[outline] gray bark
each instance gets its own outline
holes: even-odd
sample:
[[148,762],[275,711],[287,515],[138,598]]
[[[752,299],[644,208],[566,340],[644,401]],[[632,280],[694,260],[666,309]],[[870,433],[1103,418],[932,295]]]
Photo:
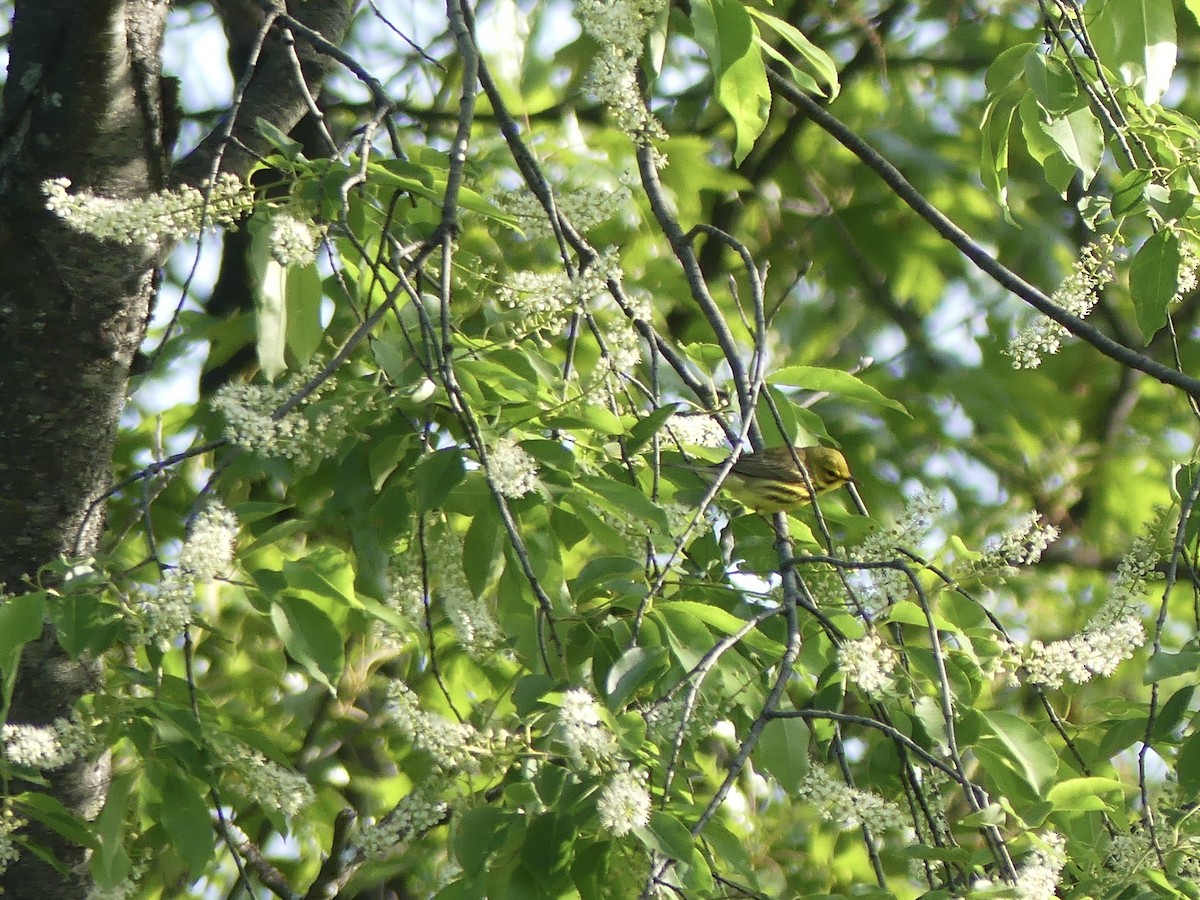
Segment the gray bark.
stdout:
[[[168,0],[16,0],[10,43],[10,64],[0,116],[0,585],[12,595],[59,555],[89,556],[98,550],[104,515],[95,509],[110,484],[112,451],[132,362],[143,337],[157,285],[157,259],[151,248],[103,242],[72,231],[45,209],[41,181],[66,175],[74,186],[114,197],[142,197],[170,183],[201,181],[211,169],[221,136],[214,135],[172,171],[164,153],[160,52]],[[46,724],[69,713],[80,696],[98,689],[100,668],[95,660],[68,658],[48,624],[41,640],[26,647],[7,721]],[[0,892],[12,898],[83,898],[89,885],[86,851],[34,822],[25,834],[59,864],[55,867],[28,851],[0,879]],[[278,39],[268,45],[232,132],[257,151],[267,147],[254,130],[260,115],[287,133],[307,109],[291,63]],[[49,773],[50,793],[76,813],[90,819],[103,806],[107,760],[89,760]],[[313,0],[295,4],[298,17],[338,44],[351,15],[349,0]],[[220,169],[246,175],[253,155],[236,149],[226,153]],[[310,82],[317,84],[326,61],[300,47]]]

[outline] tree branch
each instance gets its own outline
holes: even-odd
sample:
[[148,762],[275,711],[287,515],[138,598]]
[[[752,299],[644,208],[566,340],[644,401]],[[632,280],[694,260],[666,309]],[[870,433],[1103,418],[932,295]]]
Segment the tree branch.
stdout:
[[896,195],[982,271],[1003,287],[1102,353],[1120,364],[1142,371],[1161,382],[1181,389],[1193,397],[1200,398],[1200,379],[1193,378],[1141,354],[1114,340],[1092,325],[1055,304],[1050,298],[999,262],[920,194],[895,167],[873,148],[806,94],[777,73],[769,69],[768,76],[780,93],[880,176]]

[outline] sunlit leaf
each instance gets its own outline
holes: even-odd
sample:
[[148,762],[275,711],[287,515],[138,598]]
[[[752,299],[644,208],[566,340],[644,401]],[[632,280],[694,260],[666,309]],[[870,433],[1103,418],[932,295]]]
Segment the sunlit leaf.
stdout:
[[1135,256],[1130,267],[1130,293],[1134,304],[1139,328],[1147,344],[1166,323],[1169,305],[1178,288],[1180,257],[1179,240],[1171,230],[1163,229],[1146,240]]

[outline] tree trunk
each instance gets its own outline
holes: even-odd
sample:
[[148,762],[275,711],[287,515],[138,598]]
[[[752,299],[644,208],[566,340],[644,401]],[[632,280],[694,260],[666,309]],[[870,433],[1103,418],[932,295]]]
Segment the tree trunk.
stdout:
[[[213,135],[172,173],[164,150],[160,52],[169,0],[17,0],[9,44],[10,64],[0,125],[0,464],[0,580],[8,594],[20,593],[42,566],[60,556],[85,557],[96,553],[104,519],[99,502],[110,482],[111,457],[132,361],[142,340],[157,285],[158,259],[154,248],[105,242],[71,230],[45,208],[42,181],[66,176],[77,189],[120,198],[144,197],[173,180],[200,181],[209,172],[221,135]],[[48,625],[41,639],[26,647],[7,721],[44,724],[69,715],[79,697],[100,687],[95,660],[68,658]],[[16,898],[84,897],[89,883],[85,850],[35,823],[22,834],[43,847],[61,869],[26,851],[0,879],[3,895]],[[260,114],[287,132],[307,109],[291,63],[280,46],[268,45],[232,133],[253,149],[266,149],[254,123]],[[103,807],[108,761],[82,761],[48,774],[53,795],[76,813],[90,819]],[[349,0],[297,3],[298,17],[337,43],[351,16]],[[327,61],[300,45],[306,76],[315,86]],[[239,151],[226,153],[220,169],[246,175],[252,155]]]

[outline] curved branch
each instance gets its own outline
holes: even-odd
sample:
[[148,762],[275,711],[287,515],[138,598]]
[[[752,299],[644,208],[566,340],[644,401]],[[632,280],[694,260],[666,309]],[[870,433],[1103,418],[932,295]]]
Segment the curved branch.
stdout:
[[1046,295],[999,262],[920,194],[892,164],[844,124],[803,92],[774,71],[768,71],[769,78],[779,92],[880,176],[896,195],[983,272],[1003,287],[1108,357],[1123,365],[1143,372],[1161,382],[1181,389],[1190,396],[1200,398],[1200,381],[1141,354],[1114,340],[1095,327],[1057,305]]
[[256,161],[270,151],[270,142],[258,127],[260,118],[287,134],[309,112],[309,100],[317,90],[321,80],[334,61],[347,64],[347,58],[336,46],[348,28],[352,14],[351,5],[343,0],[314,0],[297,6],[296,15],[288,15],[267,0],[260,0],[259,4],[277,27],[285,28],[302,40],[294,46],[294,53],[299,57],[305,83],[301,84],[288,42],[268,39],[250,76],[238,107],[229,114],[231,118],[217,127],[175,165],[170,177],[172,185],[197,184],[213,175],[213,169],[245,176]]

